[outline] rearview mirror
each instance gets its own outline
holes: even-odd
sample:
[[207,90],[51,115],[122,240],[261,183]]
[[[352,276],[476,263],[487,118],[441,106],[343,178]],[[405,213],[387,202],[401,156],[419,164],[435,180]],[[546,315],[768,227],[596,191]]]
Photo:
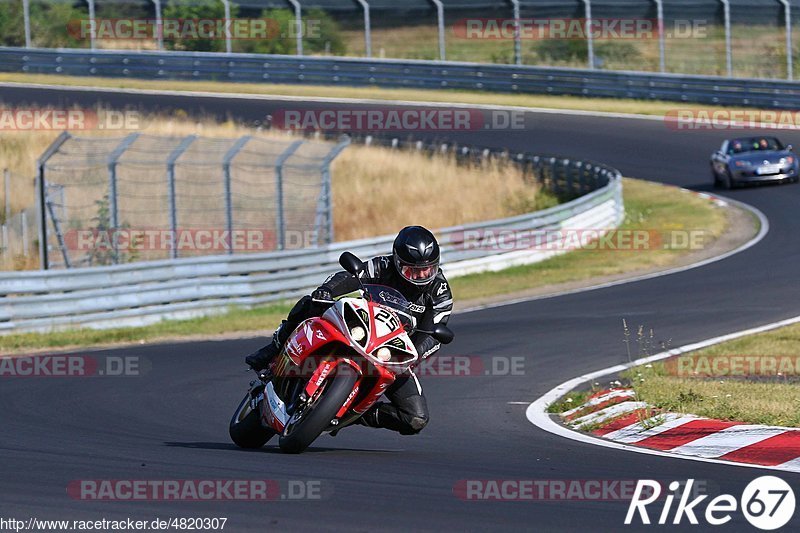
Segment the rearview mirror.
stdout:
[[788,144],[786,147],[787,150],[790,151],[794,151],[793,146],[792,144]]
[[442,324],[438,324],[434,326],[432,334],[434,338],[443,344],[449,344],[454,338],[454,333],[446,326]]
[[356,256],[350,252],[346,252],[342,253],[339,259],[339,263],[345,271],[357,277],[364,271],[364,263]]

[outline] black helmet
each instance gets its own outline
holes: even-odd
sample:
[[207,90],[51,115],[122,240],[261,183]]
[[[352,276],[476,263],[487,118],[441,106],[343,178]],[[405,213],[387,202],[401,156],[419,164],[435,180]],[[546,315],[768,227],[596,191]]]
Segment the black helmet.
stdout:
[[406,280],[416,285],[426,285],[434,279],[439,269],[440,251],[438,243],[434,235],[424,227],[418,226],[409,226],[402,229],[398,234],[393,245],[393,261],[398,273]]

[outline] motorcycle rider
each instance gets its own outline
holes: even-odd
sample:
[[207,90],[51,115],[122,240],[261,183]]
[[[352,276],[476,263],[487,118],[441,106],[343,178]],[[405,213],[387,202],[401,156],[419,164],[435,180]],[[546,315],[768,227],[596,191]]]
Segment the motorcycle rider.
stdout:
[[[446,324],[452,311],[453,299],[447,280],[439,269],[440,253],[438,242],[430,231],[420,226],[408,226],[401,230],[394,241],[391,255],[375,257],[367,262],[361,276],[361,283],[386,285],[400,291],[411,304],[410,312],[416,321],[416,329],[431,331],[435,324]],[[390,403],[378,402],[358,420],[362,425],[393,430],[405,435],[417,434],[427,425],[429,418],[428,408],[417,376],[411,371],[399,377],[384,393]],[[320,315],[333,303],[334,298],[356,291],[360,287],[357,279],[349,273],[343,271],[332,275],[309,296],[301,298],[275,332],[271,343],[246,358],[246,363],[257,371],[267,369],[291,334],[303,320]],[[421,359],[430,356],[441,347],[441,343],[425,332],[416,331],[410,336]]]

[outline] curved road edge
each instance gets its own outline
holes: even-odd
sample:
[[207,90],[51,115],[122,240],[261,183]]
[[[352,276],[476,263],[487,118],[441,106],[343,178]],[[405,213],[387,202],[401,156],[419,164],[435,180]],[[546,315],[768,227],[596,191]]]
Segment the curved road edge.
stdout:
[[466,313],[532,301],[547,299],[612,287],[666,276],[679,273],[698,268],[723,260],[740,253],[756,245],[765,238],[770,228],[769,219],[758,209],[745,203],[722,196],[716,196],[732,206],[748,212],[757,218],[760,226],[758,232],[750,239],[732,250],[688,264],[638,275],[634,272],[628,277],[598,284],[591,284],[578,288],[532,296],[517,298],[513,298],[481,305],[477,305],[458,310],[458,314]]
[[[602,439],[569,428],[557,422],[547,411],[548,406],[566,394],[587,382],[606,376],[619,373],[630,368],[665,359],[743,337],[773,330],[795,324],[800,323],[800,315],[791,318],[723,335],[669,350],[647,357],[638,359],[628,363],[611,366],[573,378],[555,387],[531,403],[526,409],[526,418],[535,426],[549,433],[572,440],[588,444],[638,453],[672,458],[742,467],[786,471],[778,467],[775,467],[675,454],[669,452],[639,447]],[[752,212],[761,222],[761,229],[755,237],[738,248],[727,253],[695,264],[642,277],[640,279],[649,279],[695,268],[721,260],[744,251],[754,246],[765,237],[769,230],[769,225],[767,217],[757,209],[746,204],[726,198],[724,199]],[[605,285],[610,286],[639,280],[638,278]],[[602,285],[574,291],[579,292],[603,287]]]

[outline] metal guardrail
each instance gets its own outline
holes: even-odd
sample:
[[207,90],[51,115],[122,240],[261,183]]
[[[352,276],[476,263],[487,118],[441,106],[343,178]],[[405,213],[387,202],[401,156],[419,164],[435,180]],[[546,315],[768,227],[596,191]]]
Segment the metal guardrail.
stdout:
[[567,95],[640,99],[785,109],[796,109],[800,104],[800,85],[787,81],[598,70],[450,62],[341,58],[188,52],[166,52],[94,50],[0,48],[0,71],[148,79],[206,80],[218,81],[322,84],[327,85],[465,89],[509,93]]
[[[105,327],[146,324],[166,318],[187,318],[239,306],[245,307],[292,298],[305,293],[338,268],[337,263],[341,251],[349,250],[364,258],[387,253],[390,249],[393,235],[338,243],[316,248],[237,256],[215,256],[135,263],[60,271],[37,271],[0,274],[0,333],[47,330],[68,327]],[[618,226],[624,215],[621,179],[618,171],[604,165],[555,157],[527,155],[524,162],[537,179],[545,179],[573,187],[575,191],[594,190],[571,201],[539,212],[503,219],[443,229],[438,232],[443,251],[443,269],[449,277],[537,262],[561,252],[558,246],[528,247],[515,242],[513,238],[530,239],[530,231],[543,231],[556,236],[560,229],[605,230]],[[486,246],[479,241],[481,233],[506,231],[505,247]]]

